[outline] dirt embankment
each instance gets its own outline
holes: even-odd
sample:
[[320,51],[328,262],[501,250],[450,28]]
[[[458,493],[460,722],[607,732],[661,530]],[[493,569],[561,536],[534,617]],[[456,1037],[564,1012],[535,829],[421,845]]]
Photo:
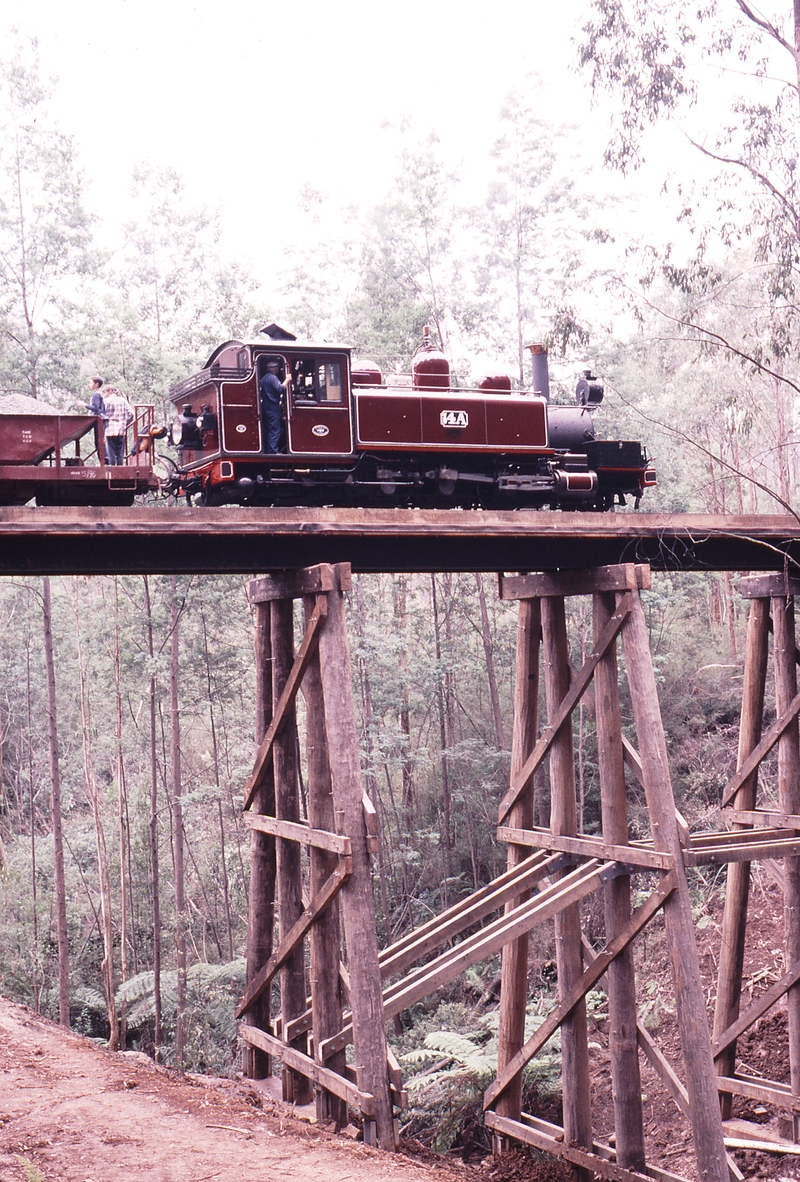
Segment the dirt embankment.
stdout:
[[466,1173],[384,1154],[293,1120],[265,1102],[268,1112],[248,1101],[247,1088],[232,1081],[215,1081],[210,1086],[177,1077],[137,1054],[113,1054],[0,998],[0,1182],[196,1182],[278,1182],[283,1179],[310,1182],[452,1182]]

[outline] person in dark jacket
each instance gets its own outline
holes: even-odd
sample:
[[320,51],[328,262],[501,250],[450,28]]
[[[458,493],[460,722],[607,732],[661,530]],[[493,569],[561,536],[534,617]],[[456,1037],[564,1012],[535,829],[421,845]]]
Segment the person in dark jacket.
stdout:
[[277,360],[268,360],[265,372],[259,383],[262,414],[266,437],[266,451],[271,454],[284,450],[283,433],[282,398],[285,390],[291,380],[289,376],[282,382],[278,376],[279,364]]

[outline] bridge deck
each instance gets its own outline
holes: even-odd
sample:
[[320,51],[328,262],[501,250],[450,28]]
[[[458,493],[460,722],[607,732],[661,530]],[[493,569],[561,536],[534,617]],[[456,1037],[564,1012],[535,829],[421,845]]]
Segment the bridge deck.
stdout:
[[650,562],[655,570],[783,570],[786,560],[792,574],[800,567],[800,521],[792,516],[671,515],[627,512],[614,514],[547,512],[505,512],[390,510],[199,508],[155,506],[128,509],[0,507],[0,574],[199,573],[250,573],[336,561],[349,561],[355,571],[538,571],[562,568],[581,568],[625,561]]

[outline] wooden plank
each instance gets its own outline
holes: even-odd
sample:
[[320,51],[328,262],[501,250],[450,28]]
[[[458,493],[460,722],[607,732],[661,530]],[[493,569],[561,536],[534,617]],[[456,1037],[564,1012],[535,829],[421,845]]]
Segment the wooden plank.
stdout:
[[800,1097],[793,1095],[790,1087],[770,1080],[763,1080],[753,1077],[731,1076],[719,1076],[717,1080],[719,1092],[738,1095],[757,1100],[796,1115],[800,1115]]
[[650,649],[647,623],[639,595],[634,594],[632,611],[622,632],[631,702],[644,774],[645,793],[655,848],[673,853],[678,884],[664,907],[665,924],[674,984],[677,1019],[684,1059],[698,1172],[705,1182],[729,1182],[714,1067],[710,1051],[708,1019],[692,916],[691,902],[682,862],[682,848],[677,824],[667,749]]
[[766,827],[755,829],[749,828],[734,830],[723,830],[693,835],[689,848],[693,850],[713,849],[724,846],[768,844],[776,840],[787,840],[786,831],[778,827]]
[[349,838],[324,830],[313,828],[302,822],[290,822],[280,820],[274,817],[252,813],[244,813],[244,821],[250,828],[277,836],[345,857],[351,855],[351,844]]
[[[247,985],[252,982],[262,965],[267,962],[273,951],[275,894],[276,888],[276,842],[273,836],[254,830],[250,834],[250,872],[247,933]],[[272,714],[272,669],[270,607],[269,602],[254,605],[254,663],[256,696],[255,727],[256,743],[260,745]],[[243,1072],[246,1078],[268,1078],[273,1074],[269,1055],[259,1048],[249,1044],[243,1050]],[[256,813],[275,813],[274,779],[271,768],[253,798],[253,807]],[[266,994],[246,1015],[244,1021],[264,1029],[270,1024],[270,999]]]
[[785,974],[754,1001],[728,1028],[715,1038],[712,1044],[712,1054],[717,1057],[751,1026],[796,983],[800,980],[800,964]]
[[[248,987],[236,1011],[236,1017],[240,1018],[264,992],[275,974],[296,949],[313,923],[333,899],[352,873],[352,859],[344,859],[319,889],[292,927],[281,940],[279,946]],[[284,1027],[287,1019],[283,1015]]]
[[[565,856],[559,854],[548,857],[544,854],[537,854],[528,859],[520,866],[503,874],[465,900],[461,901],[434,919],[416,929],[380,953],[379,958],[382,979],[396,974],[451,939],[466,927],[471,926],[497,910],[516,894],[528,889],[543,878],[555,873],[566,865]],[[298,1033],[311,1027],[311,1014],[309,1010],[288,1028]]]
[[285,1045],[278,1039],[254,1027],[241,1024],[239,1028],[239,1036],[246,1042],[258,1047],[283,1061],[289,1067],[336,1095],[368,1117],[374,1113],[374,1098],[371,1094],[360,1091],[357,1087],[335,1072],[318,1064],[307,1056]]
[[746,599],[769,598],[784,596],[791,597],[800,596],[800,580],[788,577],[783,574],[764,574],[745,577],[739,581],[738,589],[741,596]]
[[[797,681],[795,621],[795,602],[782,595],[771,599],[776,713],[782,716],[791,713],[795,702],[800,698]],[[777,798],[780,809],[787,813],[800,813],[800,727],[795,713],[781,734],[778,744]],[[800,861],[790,857],[784,864],[784,941],[786,970],[791,971],[800,964]],[[800,982],[789,987],[786,995],[790,1075],[791,1087],[794,1094],[800,1093]],[[800,1118],[794,1117],[793,1140],[800,1141]]]
[[[320,1060],[316,1048],[319,1040],[334,1034],[342,1026],[344,1005],[341,975],[334,970],[341,957],[340,906],[335,898],[312,926],[309,933],[309,971],[314,1040],[314,1058]],[[307,799],[309,825],[327,832],[334,831],[335,822],[324,714],[324,704],[318,652],[309,661],[305,676]],[[335,852],[312,845],[309,856],[309,882],[312,893],[318,891],[336,868]],[[318,1089],[315,1096],[316,1118],[322,1122],[332,1122],[338,1128],[347,1125],[347,1106],[335,1093]],[[328,1060],[327,1067],[342,1076],[346,1066],[346,1053],[342,1052]],[[303,602],[305,621],[310,620],[316,605],[314,595],[308,595]],[[351,856],[350,838],[342,838],[347,844],[347,852]]]
[[[620,1165],[639,1169],[645,1165],[644,1123],[639,1058],[635,1032],[637,1019],[636,985],[632,946],[626,942],[608,966],[609,1037],[617,1160]],[[616,645],[611,645],[598,664],[594,682],[602,832],[604,841],[618,847],[629,845],[629,824]],[[621,875],[604,886],[604,916],[607,947],[614,948],[617,940],[624,937],[631,919],[631,880],[629,875]],[[601,635],[616,607],[615,594],[599,593],[593,596],[593,639]]]
[[684,1115],[690,1118],[690,1110],[689,1097],[687,1090],[662,1052],[642,1023],[637,1021],[636,1033],[638,1044],[653,1069],[667,1088],[670,1093],[675,1104]]
[[570,991],[503,1070],[498,1070],[497,1078],[484,1095],[483,1108],[490,1107],[512,1080],[539,1051],[552,1036],[576,1004],[598,981],[605,973],[615,958],[626,949],[634,938],[662,907],[665,900],[675,887],[676,882],[674,874],[670,873],[634,914],[607,947],[598,954]]
[[588,686],[598,662],[621,630],[631,609],[631,595],[625,595],[621,599],[613,616],[578,675],[569,685],[569,676],[565,677],[566,688],[560,703],[554,710],[546,728],[517,777],[512,781],[499,806],[498,822],[502,824],[515,802],[526,789],[530,781]]
[[324,563],[316,566],[279,571],[251,580],[248,586],[248,598],[251,605],[287,598],[298,598],[311,594],[325,593],[333,589],[335,582],[334,569],[330,564]]
[[317,602],[313,615],[309,621],[299,650],[283,683],[271,721],[258,751],[253,769],[244,787],[244,810],[249,808],[270,763],[274,741],[280,733],[288,718],[307,667],[318,642],[318,638],[327,614],[327,604],[322,596]]
[[617,845],[606,843],[603,838],[586,835],[578,837],[559,837],[544,829],[521,829],[508,826],[498,826],[496,839],[523,845],[566,852],[589,858],[598,858],[630,865],[663,870],[671,870],[674,864],[672,855],[635,845]]
[[[560,1126],[523,1112],[521,1120],[523,1125],[544,1133],[558,1140],[563,1139],[563,1130]],[[687,1182],[685,1179],[652,1165],[648,1165],[643,1168],[646,1176],[664,1182]],[[593,1151],[605,1160],[613,1162],[616,1158],[616,1151],[609,1146],[595,1141],[593,1145]]]
[[724,790],[720,804],[721,808],[728,807],[744,783],[756,770],[761,762],[780,739],[783,734],[794,722],[800,709],[800,693],[797,693],[783,709],[779,717],[768,729],[758,745],[748,756]]
[[[387,1044],[385,1026],[381,1021],[382,995],[372,874],[363,807],[363,787],[344,599],[340,586],[328,593],[328,619],[320,635],[319,655],[333,804],[338,828],[351,838],[353,873],[346,890],[342,891],[341,906],[350,979],[350,1000],[359,1086],[375,1097],[374,1120],[378,1145],[392,1152],[397,1146],[387,1071]],[[321,1040],[317,1057],[328,1059]]]
[[604,566],[582,570],[511,576],[503,574],[499,575],[499,599],[504,600],[519,600],[533,598],[583,595],[599,592],[609,592],[651,588],[650,565],[629,563]]
[[[541,631],[540,603],[534,599],[523,599],[518,606],[514,688],[514,713],[510,770],[512,780],[521,768],[534,746],[538,729],[538,709],[540,674],[539,654]],[[528,987],[528,961],[529,937],[526,933],[504,946],[501,955],[501,987],[498,1026],[498,1074],[514,1059],[524,1043]],[[510,1081],[498,1104],[498,1113],[516,1120],[520,1118],[522,1109],[522,1075],[520,1071]],[[534,784],[532,779],[510,813],[509,822],[512,827],[532,827],[534,823]],[[528,854],[524,847],[512,844],[507,849],[507,864],[510,869],[522,863]],[[527,901],[530,895],[526,892],[515,895],[505,903],[507,912]]]
[[765,809],[743,809],[732,807],[724,815],[730,817],[731,822],[735,824],[740,823],[744,825],[756,825],[763,824],[776,828],[800,831],[800,814],[791,814]]
[[[393,1017],[440,986],[446,984],[475,963],[497,953],[505,943],[551,918],[566,906],[575,903],[597,888],[615,872],[613,867],[590,863],[579,868],[515,910],[511,915],[502,917],[407,976],[384,991],[383,1013],[386,1019]],[[323,1060],[352,1040],[352,1029],[348,1026],[319,1047]]]
[[[579,1148],[573,1144],[567,1144],[565,1140],[547,1134],[525,1123],[519,1122],[488,1112],[485,1117],[485,1125],[497,1133],[531,1145],[570,1163],[581,1171],[580,1176],[590,1178],[596,1175],[617,1182],[652,1182],[653,1174],[619,1166],[598,1153]],[[686,1182],[674,1175],[676,1182]],[[562,1130],[561,1137],[566,1138]]]
[[[597,862],[589,862],[551,885],[526,903],[496,920],[384,991],[384,1010],[389,1018],[450,980],[475,963],[498,952],[507,941],[562,912],[564,908],[574,904],[597,888],[615,873],[614,866],[604,866]],[[397,1004],[404,999],[406,1004]]]
[[529,890],[542,879],[562,869],[565,863],[562,855],[549,856],[542,852],[527,859],[517,867],[506,872],[487,886],[450,908],[435,919],[413,931],[380,953],[381,974],[383,978],[402,971],[470,926],[479,922],[517,896]]
[[684,852],[684,863],[687,866],[712,865],[756,861],[774,858],[794,858],[800,854],[800,837],[776,842],[762,842],[738,843],[706,849],[688,850]]

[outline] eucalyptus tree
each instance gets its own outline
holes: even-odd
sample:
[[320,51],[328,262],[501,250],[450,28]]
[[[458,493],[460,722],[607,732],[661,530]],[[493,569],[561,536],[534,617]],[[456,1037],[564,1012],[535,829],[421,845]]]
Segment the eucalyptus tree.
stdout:
[[105,327],[98,345],[98,356],[115,371],[133,395],[166,393],[167,386],[198,367],[222,340],[249,333],[255,313],[250,301],[257,284],[243,265],[226,261],[221,251],[219,215],[213,208],[189,205],[183,180],[174,169],[142,165],[134,170],[132,181],[134,216],[124,227],[122,247],[115,253],[107,278],[109,286],[105,308]]
[[0,390],[36,397],[62,397],[79,389],[74,335],[82,330],[80,307],[82,281],[94,274],[97,261],[91,247],[91,220],[84,207],[83,184],[73,140],[58,128],[48,108],[54,87],[41,76],[36,42],[17,39],[8,57],[0,61]]
[[[800,106],[798,79],[800,48],[796,7],[756,9],[745,0],[724,4],[715,0],[699,9],[687,0],[672,0],[653,6],[638,0],[593,0],[591,18],[584,28],[580,56],[595,91],[611,93],[611,135],[604,155],[609,165],[627,174],[640,167],[653,149],[652,129],[659,124],[673,124],[696,153],[691,177],[664,181],[676,197],[676,225],[665,246],[648,250],[641,276],[644,290],[662,278],[680,298],[680,307],[669,307],[651,295],[648,302],[662,313],[662,332],[689,343],[693,356],[726,357],[762,381],[772,396],[771,416],[781,433],[776,447],[787,456],[793,445],[791,405],[800,389],[798,362],[798,286],[797,243],[800,232],[800,191],[797,173]],[[772,488],[787,505],[795,493],[793,473],[779,460]]]
[[420,341],[424,324],[431,325],[442,349],[456,360],[463,333],[469,330],[476,307],[468,297],[461,254],[461,238],[465,230],[465,215],[455,199],[457,175],[445,165],[437,136],[432,133],[421,142],[401,148],[390,194],[370,211],[365,222],[359,264],[358,292],[349,305],[346,331],[359,350],[375,357],[384,369],[404,368]]
[[478,235],[477,285],[484,310],[480,326],[493,346],[514,363],[520,385],[526,384],[525,344],[546,338],[562,354],[574,346],[584,347],[589,338],[586,313],[597,266],[595,244],[611,240],[601,224],[601,203],[586,193],[580,181],[585,169],[578,160],[570,158],[570,128],[555,126],[540,113],[545,105],[537,79],[531,76],[524,90],[511,91],[500,112],[502,133],[492,147],[493,174],[484,205],[473,210],[473,223]]

